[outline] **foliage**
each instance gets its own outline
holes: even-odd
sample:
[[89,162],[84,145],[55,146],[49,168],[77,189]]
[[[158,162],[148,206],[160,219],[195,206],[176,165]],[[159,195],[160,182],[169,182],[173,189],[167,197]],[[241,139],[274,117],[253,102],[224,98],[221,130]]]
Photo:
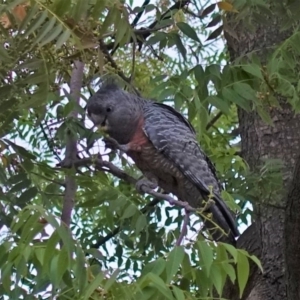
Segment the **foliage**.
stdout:
[[[161,203],[152,206],[153,197],[138,194],[131,183],[105,171],[87,167],[66,169],[56,166],[65,156],[66,133],[71,132],[77,139],[81,158],[104,152],[101,143],[90,146],[102,136],[86,128],[84,102],[96,88],[100,78],[113,75],[129,90],[140,92],[143,96],[173,105],[188,117],[196,129],[200,143],[214,163],[226,189],[222,195],[232,209],[239,212],[239,222],[246,224],[251,218],[251,211],[245,207],[248,201],[267,201],[276,193],[272,184],[280,178],[280,165],[267,162],[256,174],[250,174],[240,154],[238,127],[237,106],[247,111],[256,111],[267,124],[272,124],[272,108],[279,105],[274,95],[284,95],[298,112],[299,106],[298,57],[300,49],[298,31],[271,52],[268,62],[262,62],[253,54],[238,60],[232,65],[226,64],[226,52],[220,49],[221,35],[226,30],[225,13],[237,18],[246,16],[250,20],[268,12],[268,6],[261,0],[248,5],[245,1],[202,3],[206,9],[200,10],[196,1],[159,1],[156,5],[147,1],[138,5],[132,1],[53,0],[3,1],[0,7],[1,20],[0,71],[0,156],[0,203],[1,249],[0,268],[1,276],[0,293],[4,298],[21,299],[114,299],[209,299],[221,295],[227,280],[238,283],[241,295],[247,282],[249,270],[249,259],[260,265],[258,259],[243,251],[226,244],[210,242],[202,233],[200,220],[196,217],[192,219],[184,245],[174,246],[180,234],[183,219],[181,209]],[[69,228],[61,221],[66,177],[76,177],[76,203]],[[74,59],[85,63],[81,105],[76,104],[69,89]],[[138,178],[139,172],[129,162],[110,153],[103,158],[112,161],[129,175]],[[79,119],[69,117],[72,111],[78,112]],[[112,232],[116,234],[109,240],[105,237]]]

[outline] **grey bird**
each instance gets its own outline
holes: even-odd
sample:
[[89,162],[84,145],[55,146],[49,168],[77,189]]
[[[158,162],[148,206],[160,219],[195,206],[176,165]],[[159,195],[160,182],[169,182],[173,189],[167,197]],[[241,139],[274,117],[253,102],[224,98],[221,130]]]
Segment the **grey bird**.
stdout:
[[132,158],[136,165],[142,172],[145,177],[138,182],[138,188],[147,185],[151,188],[160,187],[166,192],[176,195],[179,200],[188,202],[193,208],[200,208],[204,206],[203,200],[207,201],[211,197],[212,199],[204,212],[205,216],[204,224],[214,240],[235,244],[235,238],[239,235],[233,214],[221,198],[221,186],[217,178],[215,167],[202,150],[197,141],[195,130],[187,119],[172,107],[159,103],[128,93],[113,83],[108,82],[103,84],[97,92],[88,100],[87,107],[88,115],[95,125],[100,126],[118,144],[118,148],[126,152],[128,156]]

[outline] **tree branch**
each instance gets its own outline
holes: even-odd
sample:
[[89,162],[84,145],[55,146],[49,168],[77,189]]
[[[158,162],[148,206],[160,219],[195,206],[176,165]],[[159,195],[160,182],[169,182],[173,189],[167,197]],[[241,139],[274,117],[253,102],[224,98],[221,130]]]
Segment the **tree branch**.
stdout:
[[[73,162],[67,162],[70,164],[64,163],[63,167],[73,167],[77,168],[82,167],[86,167],[92,165],[94,165],[97,170],[107,172],[131,184],[136,185],[137,180],[116,166],[112,162],[102,160],[101,156],[98,156],[98,158],[86,158],[73,160]],[[143,192],[153,196],[154,200],[141,209],[141,213],[145,213],[149,208],[154,206],[162,200],[166,200],[169,204],[178,206],[185,209],[186,213],[186,218],[184,222],[183,233],[186,227],[187,227],[189,214],[192,212],[196,212],[197,210],[189,205],[187,202],[180,201],[175,199],[168,195],[163,193],[157,192],[145,186],[142,187]],[[98,248],[110,239],[120,232],[121,228],[122,227],[118,226],[111,232],[106,236],[98,241],[98,242],[91,247]],[[182,235],[180,242],[181,242],[185,234]]]
[[116,71],[118,76],[124,80],[126,82],[131,85],[131,87],[137,95],[141,95],[140,94],[137,89],[133,86],[131,84],[131,78],[127,78],[125,75],[117,65],[112,56],[107,49],[107,47],[103,41],[101,39],[99,42],[100,48],[102,52],[107,60]]
[[[152,23],[147,28],[143,28],[144,32],[141,34],[137,35],[137,37],[140,41],[140,43],[144,43],[143,42],[146,38],[150,36],[153,31],[154,28],[158,23],[160,21],[171,18],[171,12],[174,10],[176,10],[184,8],[190,1],[191,0],[178,0],[175,4],[170,7],[166,12],[162,14],[161,18],[158,20],[156,20]],[[112,42],[108,44],[107,43],[106,47],[108,51],[113,49],[116,51],[117,49],[117,47],[114,49],[114,42]],[[130,43],[134,42],[136,40],[133,38],[131,38],[129,42]]]
[[[137,180],[119,168],[109,161],[105,161],[100,158],[93,159],[91,158],[84,158],[82,159],[73,161],[72,165],[64,165],[64,167],[69,167],[73,165],[74,167],[87,166],[94,164],[97,170],[108,172],[117,177],[131,184],[135,185],[137,182]],[[156,198],[167,201],[172,205],[175,205],[182,208],[189,212],[196,212],[197,210],[189,205],[187,202],[176,200],[169,195],[157,192],[143,185],[142,188],[143,192],[153,196]]]
[[[77,187],[75,179],[73,175],[67,175],[65,179],[65,191],[63,201],[63,205],[61,217],[62,222],[68,227],[70,226],[71,218],[72,211],[74,207],[75,197]],[[70,84],[70,93],[72,97],[72,101],[79,103],[80,97],[80,91],[82,86],[84,66],[84,62],[76,61],[74,63]],[[69,129],[66,136],[66,152],[65,157],[61,165],[63,165],[69,162],[75,161],[77,156],[77,141],[75,137]],[[77,113],[75,110],[70,113],[69,118],[77,118]]]
[[214,127],[214,125],[219,119],[223,114],[221,111],[219,112],[207,123],[206,128],[207,132],[213,125]]
[[189,222],[189,218],[190,212],[186,211],[185,214],[183,223],[182,227],[181,232],[176,242],[176,246],[180,246],[183,240],[183,239],[187,233],[187,229]]
[[142,9],[137,15],[133,21],[131,25],[133,29],[136,26],[145,10],[146,6],[149,4],[150,0],[144,0],[144,2],[141,7],[142,7]]

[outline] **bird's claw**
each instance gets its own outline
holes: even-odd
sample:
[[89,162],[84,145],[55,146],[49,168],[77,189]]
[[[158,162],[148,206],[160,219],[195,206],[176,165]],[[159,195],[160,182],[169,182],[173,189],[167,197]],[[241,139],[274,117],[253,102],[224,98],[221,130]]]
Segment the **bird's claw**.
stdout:
[[126,153],[128,150],[128,149],[127,145],[121,145],[114,139],[110,137],[106,137],[102,139],[105,144],[105,149],[111,149],[112,151],[121,150],[121,151]]
[[117,150],[119,145],[118,142],[114,139],[109,137],[105,137],[104,139],[103,137],[103,142],[105,143],[105,147],[106,149]]
[[158,186],[156,182],[151,181],[146,178],[141,178],[143,179],[138,180],[135,186],[138,192],[143,193],[147,192],[147,190],[153,190],[157,188]]

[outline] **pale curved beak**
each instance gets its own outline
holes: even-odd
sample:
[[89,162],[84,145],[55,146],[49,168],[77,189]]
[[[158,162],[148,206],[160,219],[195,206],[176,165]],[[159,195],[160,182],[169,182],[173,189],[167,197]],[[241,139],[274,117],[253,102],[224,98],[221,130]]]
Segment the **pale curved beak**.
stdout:
[[89,114],[88,112],[88,115],[91,120],[96,126],[100,125],[101,127],[105,127],[106,123],[106,116],[94,114],[95,113],[91,113]]

